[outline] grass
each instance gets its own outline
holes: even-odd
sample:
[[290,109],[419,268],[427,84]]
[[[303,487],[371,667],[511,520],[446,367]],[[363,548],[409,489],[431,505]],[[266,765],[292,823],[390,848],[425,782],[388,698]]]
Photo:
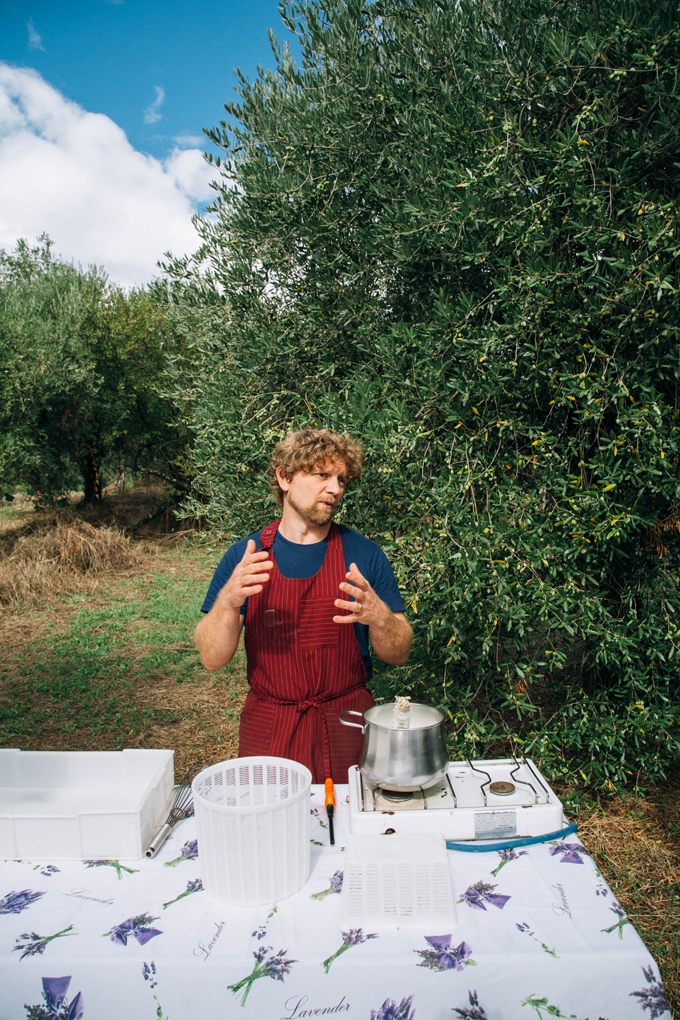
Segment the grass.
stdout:
[[0,745],[31,749],[114,749],[139,746],[175,747],[178,773],[198,756],[214,760],[236,755],[239,713],[246,693],[244,661],[242,655],[216,674],[203,669],[193,643],[193,631],[218,552],[206,544],[187,542],[167,549],[148,546],[137,551],[137,566],[131,570],[126,562],[122,577],[111,569],[97,578],[83,577],[79,594],[54,592],[36,609],[24,606],[21,612],[6,613],[0,626],[4,651],[0,668]]
[[584,813],[579,818],[579,835],[589,850],[625,911],[659,965],[670,1009],[675,1017],[680,1014],[680,774],[675,774],[664,788],[649,791],[644,797],[621,795]]
[[[0,621],[3,650],[0,667],[0,745],[32,749],[115,749],[140,746],[174,748],[178,775],[198,758],[210,762],[236,756],[239,713],[247,690],[244,658],[240,653],[227,668],[211,674],[202,667],[191,638],[205,591],[222,549],[205,542],[182,539],[170,547],[147,533],[145,541],[134,543],[134,561],[109,565],[102,573],[75,572],[76,589],[43,591],[41,603],[5,612]],[[659,965],[671,1010],[680,1017],[680,772],[663,789],[651,790],[642,798],[625,795],[593,805],[579,815],[579,834]],[[125,512],[131,520],[142,516],[145,508],[138,493],[126,509],[116,502],[108,514],[101,510],[97,524],[119,524]],[[0,539],[7,528],[26,523],[21,512],[0,505]]]

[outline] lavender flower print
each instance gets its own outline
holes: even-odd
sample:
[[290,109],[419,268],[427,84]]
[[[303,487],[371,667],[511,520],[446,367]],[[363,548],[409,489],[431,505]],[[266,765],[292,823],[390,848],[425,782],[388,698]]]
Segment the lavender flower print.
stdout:
[[228,988],[236,995],[243,992],[240,1002],[240,1006],[245,1006],[246,1001],[253,984],[260,978],[267,977],[284,982],[284,978],[290,971],[296,960],[285,958],[286,950],[280,950],[277,954],[273,953],[272,947],[261,946],[253,953],[255,963],[251,974]]
[[626,916],[625,912],[618,902],[614,901],[609,909],[617,916],[617,921],[612,925],[610,927],[601,929],[602,932],[609,933],[617,931],[619,940],[623,940],[623,929],[625,925],[631,923]]
[[310,809],[310,813],[319,823],[323,828],[328,829],[328,824],[322,818],[321,812],[318,807],[314,807]]
[[[51,877],[55,874],[60,873],[60,869],[52,864],[46,864],[41,863],[33,865],[32,870],[37,871],[44,877]],[[33,863],[29,861],[24,861],[19,859],[14,861],[14,863],[18,863],[25,864],[30,866]]]
[[331,956],[322,963],[326,974],[328,974],[331,966],[336,959],[342,954],[351,948],[367,941],[378,937],[378,933],[364,934],[363,929],[351,929],[346,932],[341,932],[343,943],[341,947]]
[[184,897],[203,890],[203,887],[201,879],[187,881],[186,889],[175,898],[163,904],[163,909],[165,909],[169,906],[177,902]]
[[155,990],[157,986],[156,971],[155,963],[152,961],[149,965],[144,961],[142,971],[143,979],[149,982],[149,986],[152,991],[153,997],[156,1004],[156,1016],[157,1020],[167,1020],[164,1014]]
[[251,937],[256,937],[259,942],[266,936],[267,930],[266,925],[260,925],[256,930],[251,933]]
[[457,903],[465,903],[470,907],[486,911],[485,903],[488,903],[502,910],[511,897],[507,895],[494,894],[493,891],[497,885],[479,881],[473,885],[469,886]]
[[331,894],[340,893],[342,889],[343,881],[343,871],[336,871],[329,881],[329,887],[326,889],[311,895],[311,898],[315,900],[323,900],[327,896]]
[[477,991],[472,991],[468,990],[469,1007],[454,1008],[453,1011],[456,1015],[464,1020],[488,1020],[486,1012],[479,1004]]
[[649,1020],[655,1020],[670,1011],[660,979],[656,979],[652,967],[643,967],[643,973],[648,984],[645,988],[628,994],[639,999],[642,1010],[649,1012]]
[[[559,1018],[559,1020],[578,1020],[573,1014],[564,1014],[559,1007],[551,1004],[547,997],[538,998],[536,995],[532,994],[520,1004],[523,1006],[530,1006],[536,1014],[539,1020],[543,1020],[544,1012],[549,1017]],[[600,1020],[605,1020],[605,1018],[600,1018]]]
[[560,863],[566,863],[583,864],[582,856],[590,856],[585,847],[578,843],[569,843],[561,841],[550,847],[549,852],[551,856],[560,855]]
[[520,857],[528,854],[528,851],[523,850],[517,851],[513,848],[509,848],[498,851],[499,856],[501,859],[499,865],[490,873],[495,877],[499,874],[500,870],[508,863],[519,858]]
[[88,868],[109,867],[113,868],[116,872],[119,882],[123,877],[123,872],[130,874],[138,873],[138,869],[132,869],[120,864],[119,860],[87,860],[83,862]]
[[22,950],[20,960],[32,955],[42,955],[50,942],[61,937],[67,937],[70,935],[78,935],[73,930],[73,924],[51,936],[41,936],[34,932],[22,934],[15,940],[16,944],[13,951],[17,951]]
[[472,950],[467,943],[463,941],[456,947],[451,946],[452,935],[425,937],[425,941],[433,948],[426,950],[413,950],[424,959],[418,966],[425,967],[437,971],[454,970],[461,971],[467,966],[477,966],[476,961],[471,960]]
[[555,950],[550,948],[538,938],[536,937],[534,932],[530,930],[530,926],[526,923],[516,923],[516,927],[520,932],[528,934],[528,936],[538,943],[546,953],[556,959],[560,959]]
[[379,1010],[371,1010],[370,1020],[415,1020],[415,1011],[412,1007],[413,995],[402,999],[398,1006],[394,1000],[388,999],[383,1003]]
[[66,995],[71,981],[71,976],[56,978],[42,977],[44,1004],[40,1004],[31,1006],[25,1005],[27,1016],[26,1020],[82,1020],[84,1013],[84,1007],[82,995],[79,991],[69,1005]]
[[0,900],[0,915],[5,914],[18,914],[42,897],[45,893],[41,891],[36,892],[26,889],[18,892],[12,891]]
[[112,942],[121,945],[126,946],[129,938],[134,937],[139,945],[144,945],[155,936],[162,934],[161,930],[151,927],[151,923],[158,919],[146,913],[128,919],[120,924],[113,927],[109,932],[105,933],[103,937],[110,936]]
[[169,861],[165,862],[164,867],[175,867],[180,863],[187,860],[195,860],[198,856],[198,844],[196,839],[185,842],[179,856]]

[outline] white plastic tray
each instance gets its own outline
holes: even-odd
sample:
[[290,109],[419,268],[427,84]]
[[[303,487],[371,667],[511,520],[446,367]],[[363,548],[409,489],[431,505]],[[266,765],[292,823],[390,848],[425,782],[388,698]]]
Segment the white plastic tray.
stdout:
[[0,858],[41,860],[138,859],[142,857],[156,829],[167,813],[174,786],[174,752],[170,750],[128,749],[118,752],[40,752],[0,749]]
[[341,895],[341,914],[343,927],[411,927],[415,926],[436,929],[443,925],[454,926],[457,922],[450,868],[450,860],[443,837],[439,833],[404,835],[349,835],[346,842],[344,877]]

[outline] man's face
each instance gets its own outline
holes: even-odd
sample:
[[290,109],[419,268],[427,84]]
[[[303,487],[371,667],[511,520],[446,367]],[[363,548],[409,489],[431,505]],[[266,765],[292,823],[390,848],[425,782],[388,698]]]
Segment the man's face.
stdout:
[[280,486],[284,492],[284,499],[304,520],[316,525],[324,525],[330,522],[337,511],[346,486],[346,465],[341,460],[317,466],[311,471],[300,471],[295,473],[291,479],[287,479],[277,471],[277,476]]

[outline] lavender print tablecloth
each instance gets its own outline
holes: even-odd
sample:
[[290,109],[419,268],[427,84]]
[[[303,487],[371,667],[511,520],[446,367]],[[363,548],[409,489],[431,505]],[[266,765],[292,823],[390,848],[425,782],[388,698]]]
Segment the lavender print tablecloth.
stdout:
[[295,897],[260,908],[231,908],[210,899],[202,887],[193,818],[182,822],[156,859],[150,861],[0,862],[0,1020],[212,1020],[237,1017],[276,1020],[342,1016],[351,1020],[547,1020],[550,1016],[580,1020],[652,1020],[669,1016],[657,966],[578,839],[503,853],[449,854],[459,919],[452,931],[341,929],[340,912],[344,840],[348,822],[346,788],[338,787],[337,845],[329,848],[321,787],[314,787],[311,806],[312,871],[308,884]]

